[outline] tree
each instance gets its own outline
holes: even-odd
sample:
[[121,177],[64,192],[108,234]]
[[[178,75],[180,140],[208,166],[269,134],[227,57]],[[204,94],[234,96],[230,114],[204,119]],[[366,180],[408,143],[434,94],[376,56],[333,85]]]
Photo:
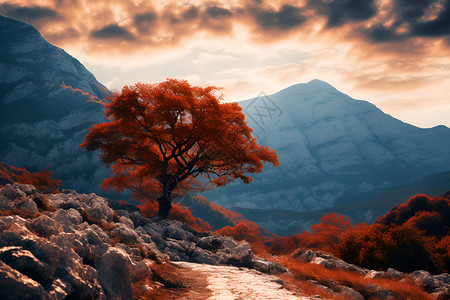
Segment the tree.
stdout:
[[252,179],[247,173],[258,173],[262,171],[264,162],[271,162],[274,167],[279,165],[278,156],[267,147],[258,145],[255,138],[251,135],[252,129],[246,125],[245,116],[237,103],[221,103],[222,95],[219,88],[212,86],[192,86],[187,81],[172,79],[168,79],[160,83],[152,84],[139,83],[123,88],[121,94],[116,94],[103,103],[108,121],[91,127],[82,146],[89,151],[100,150],[100,155],[104,163],[112,166],[112,176],[103,182],[102,187],[106,189],[110,188],[118,192],[128,189],[132,191],[132,196],[139,199],[149,199],[159,206],[158,215],[162,218],[167,218],[171,207],[172,195],[176,189],[193,188],[194,182],[207,182],[212,186],[220,186],[239,178],[248,184]]

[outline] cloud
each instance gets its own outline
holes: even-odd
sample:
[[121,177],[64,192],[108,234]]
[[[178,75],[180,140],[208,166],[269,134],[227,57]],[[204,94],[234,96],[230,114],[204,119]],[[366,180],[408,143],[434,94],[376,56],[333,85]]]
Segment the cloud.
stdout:
[[334,27],[343,25],[348,22],[362,21],[367,20],[374,16],[377,12],[375,6],[374,0],[309,0],[309,5],[315,8],[318,14],[322,15],[327,17],[327,27]]
[[299,26],[305,22],[306,18],[303,14],[303,9],[299,7],[294,6],[287,4],[285,4],[277,10],[269,9],[264,10],[258,7],[256,8],[250,9],[250,14],[252,14],[255,19],[256,23],[264,30],[276,29],[283,30],[287,30],[295,28]]
[[450,0],[446,5],[445,9],[441,12],[439,14],[437,18],[429,21],[417,23],[413,28],[413,34],[420,36],[437,37],[442,36],[446,36],[450,35]]
[[230,17],[234,14],[229,10],[218,6],[208,6],[205,11],[207,15],[214,18],[223,17]]
[[128,30],[116,24],[112,24],[104,27],[98,30],[95,30],[91,32],[91,37],[98,39],[115,39],[131,41],[135,40],[135,36]]
[[35,22],[42,19],[51,20],[56,19],[60,17],[58,12],[50,8],[35,5],[27,6],[21,6],[14,4],[4,3],[0,5],[0,13],[9,17],[30,22]]
[[135,27],[136,27],[139,33],[143,33],[145,34],[151,32],[153,27],[157,25],[156,23],[158,18],[157,14],[154,12],[146,12],[144,13],[136,14],[133,19],[133,23]]

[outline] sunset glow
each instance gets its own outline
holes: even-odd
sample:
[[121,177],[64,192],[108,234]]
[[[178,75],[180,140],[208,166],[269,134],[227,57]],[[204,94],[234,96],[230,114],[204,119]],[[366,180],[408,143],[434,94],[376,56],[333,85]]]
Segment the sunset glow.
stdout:
[[354,98],[368,100],[395,117],[420,127],[431,127],[442,124],[450,127],[450,43],[450,2],[442,0],[413,1],[395,0],[351,0],[257,1],[243,0],[206,2],[202,1],[169,2],[161,1],[127,0],[92,1],[84,0],[0,0],[0,14],[30,23],[37,28],[48,41],[64,49],[83,63],[108,89],[117,90],[127,83],[161,81],[168,77],[188,79],[193,84],[211,84],[225,87],[225,98],[229,101],[237,101],[257,96],[261,91],[270,94],[296,83],[307,82],[316,78],[325,81]]

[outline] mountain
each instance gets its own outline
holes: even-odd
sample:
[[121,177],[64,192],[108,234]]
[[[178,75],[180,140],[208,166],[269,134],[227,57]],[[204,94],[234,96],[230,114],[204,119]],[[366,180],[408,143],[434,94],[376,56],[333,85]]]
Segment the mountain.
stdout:
[[[238,182],[208,192],[203,195],[216,203],[227,208],[235,207],[248,209],[267,210],[280,209],[301,212],[330,208],[348,203],[351,199],[344,199],[349,195],[354,195],[398,186],[429,175],[450,170],[450,129],[444,126],[425,129],[407,124],[384,113],[374,105],[366,101],[356,100],[342,93],[323,81],[314,80],[308,83],[295,85],[269,96],[264,95],[248,100],[239,102],[259,143],[270,147],[279,155],[280,167],[274,168],[267,166],[262,173],[254,176],[254,181],[247,185]],[[252,219],[249,214],[243,213],[247,218]],[[276,224],[267,228],[273,230]]]
[[111,94],[81,63],[63,50],[48,43],[33,26],[0,15],[0,160],[8,164],[25,167],[31,171],[34,171],[48,167],[55,172],[55,176],[62,179],[66,187],[76,188],[83,192],[99,191],[98,184],[107,174],[105,167],[98,161],[96,153],[86,154],[79,146],[90,125],[104,120],[102,105],[88,101],[91,97],[103,98]]

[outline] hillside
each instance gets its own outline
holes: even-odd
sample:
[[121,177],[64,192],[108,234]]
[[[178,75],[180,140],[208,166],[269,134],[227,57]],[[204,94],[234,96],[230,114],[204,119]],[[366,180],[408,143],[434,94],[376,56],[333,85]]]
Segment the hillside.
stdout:
[[[4,299],[59,299],[74,298],[109,299],[113,298],[128,299],[179,299],[185,297],[192,299],[206,299],[211,296],[239,297],[245,294],[247,299],[317,299],[317,293],[326,298],[340,298],[367,299],[401,297],[411,295],[425,299],[431,294],[435,297],[448,295],[449,287],[448,274],[432,276],[423,270],[408,274],[392,270],[385,272],[376,272],[348,264],[330,255],[319,252],[301,251],[286,259],[292,263],[291,275],[280,264],[259,258],[251,251],[249,244],[208,232],[199,232],[179,222],[144,218],[137,210],[118,204],[112,205],[106,199],[93,194],[78,194],[74,189],[56,194],[40,194],[32,185],[14,184],[0,188],[0,296]],[[305,277],[301,273],[301,268],[316,269]],[[334,278],[333,273],[348,276],[349,281]],[[320,281],[313,280],[317,271],[323,274]],[[328,274],[330,278],[326,284],[323,275]],[[240,268],[220,267],[224,265],[236,266]],[[247,284],[254,289],[243,289]],[[170,263],[174,261],[190,263]]]
[[[103,98],[111,94],[80,62],[63,50],[48,43],[34,27],[22,22],[0,16],[0,161],[34,171],[49,167],[56,173],[58,178],[62,178],[65,186],[79,189],[81,191],[102,191],[91,182],[99,183],[107,174],[105,167],[98,161],[95,154],[87,154],[79,147],[90,125],[104,120],[102,105],[87,101],[93,97]],[[63,87],[69,86],[74,89]]]
[[[295,85],[269,96],[262,95],[256,98],[239,102],[260,144],[269,145],[279,156],[281,166],[273,169],[268,166],[262,173],[254,176],[254,181],[247,185],[237,182],[221,188],[205,193],[205,197],[226,208],[240,208],[247,218],[257,221],[248,211],[265,209],[268,214],[276,210],[303,212],[325,209],[357,203],[364,207],[365,198],[358,198],[359,194],[378,194],[387,189],[396,189],[429,175],[450,171],[450,129],[444,126],[425,129],[407,124],[386,114],[369,102],[353,99],[323,81],[315,80],[308,83]],[[265,224],[268,229],[280,232],[286,224]],[[357,214],[363,215],[368,210],[362,209]]]

